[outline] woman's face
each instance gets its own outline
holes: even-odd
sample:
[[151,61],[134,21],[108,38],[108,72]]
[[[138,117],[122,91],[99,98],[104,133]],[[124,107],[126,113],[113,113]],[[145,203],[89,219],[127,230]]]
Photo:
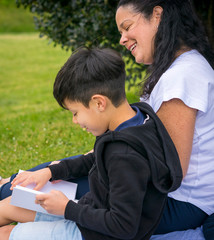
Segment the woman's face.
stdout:
[[154,42],[155,35],[157,31],[160,20],[160,15],[158,20],[156,13],[155,15],[155,9],[154,12],[150,19],[148,20],[140,13],[134,12],[132,6],[128,5],[129,6],[123,6],[119,7],[116,13],[116,21],[118,29],[121,35],[120,44],[125,46],[131,53],[134,56],[137,63],[152,64],[153,60]]

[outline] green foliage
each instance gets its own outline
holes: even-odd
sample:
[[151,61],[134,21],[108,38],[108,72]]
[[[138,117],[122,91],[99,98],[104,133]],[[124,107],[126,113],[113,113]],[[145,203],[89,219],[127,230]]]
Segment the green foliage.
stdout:
[[[22,4],[25,8],[29,8],[31,12],[35,13],[39,16],[34,18],[37,29],[41,32],[41,35],[46,35],[55,42],[53,43],[59,44],[63,47],[74,49],[82,45],[90,46],[95,45],[114,45],[118,42],[119,36],[114,19],[115,17],[116,1],[109,2],[109,1],[98,0],[94,1],[86,0],[63,0],[59,1],[45,0],[38,0],[34,1],[30,0],[18,0],[16,1],[19,8]],[[112,22],[108,20],[112,18]]]
[[203,23],[205,27],[210,40],[210,42],[214,49],[214,1],[212,0],[200,1],[202,0],[194,0],[195,9],[196,9],[198,15],[203,22]]
[[[122,53],[126,62],[127,68],[127,74],[130,87],[132,86],[131,81],[135,83],[142,78],[142,73],[146,66],[136,64],[130,53],[119,45],[119,39],[120,37],[115,22],[115,14],[118,1],[112,0],[35,0],[16,0],[17,7],[24,6],[37,16],[34,19],[36,26],[40,33],[40,36],[46,36],[56,44],[60,45],[64,48],[74,50],[82,45],[91,46],[98,46],[111,47]],[[208,26],[209,34],[211,39],[214,37],[213,28],[214,18],[213,11],[214,5],[212,0],[205,1],[193,0],[197,10],[202,19]]]
[[134,82],[142,78],[142,73],[146,66],[136,64],[134,60],[130,55],[130,53],[119,45],[119,40],[120,36],[115,23],[115,16],[117,1],[111,0],[54,0],[56,1],[48,0],[16,0],[17,5],[18,7],[23,6],[37,15],[34,18],[35,24],[40,33],[40,36],[47,36],[49,40],[54,42],[55,45],[60,45],[64,48],[73,50],[83,45],[89,47],[94,46],[111,47],[123,54],[127,67],[127,80]]

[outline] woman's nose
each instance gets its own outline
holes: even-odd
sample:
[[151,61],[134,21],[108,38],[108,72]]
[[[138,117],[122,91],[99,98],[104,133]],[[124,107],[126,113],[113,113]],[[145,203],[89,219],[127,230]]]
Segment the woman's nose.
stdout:
[[127,35],[123,33],[121,36],[120,41],[119,40],[120,45],[125,45],[128,40],[127,36],[125,36]]

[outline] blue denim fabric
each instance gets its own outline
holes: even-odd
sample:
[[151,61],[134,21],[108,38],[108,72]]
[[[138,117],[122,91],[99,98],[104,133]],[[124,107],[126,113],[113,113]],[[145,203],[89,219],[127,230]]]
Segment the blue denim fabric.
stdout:
[[82,240],[82,236],[80,231],[75,222],[68,220],[64,219],[63,217],[46,214],[41,213],[37,213],[34,222],[23,223],[19,223],[12,231],[10,235],[9,240],[43,240],[54,240],[52,239],[59,240],[68,240],[72,239],[77,240]]
[[[84,177],[73,180],[75,179],[68,180],[72,182],[78,183],[76,198],[78,199],[84,195],[85,193],[89,191],[88,177]],[[10,182],[15,178],[17,174],[17,173],[12,175],[9,183],[4,184],[0,189],[0,200],[6,198],[12,194],[12,191],[10,190],[11,184]],[[46,162],[28,170],[29,171],[34,171],[39,170],[48,166],[51,162]],[[69,159],[73,159],[79,156],[80,155],[76,156],[75,156],[62,159],[60,161],[68,160]]]

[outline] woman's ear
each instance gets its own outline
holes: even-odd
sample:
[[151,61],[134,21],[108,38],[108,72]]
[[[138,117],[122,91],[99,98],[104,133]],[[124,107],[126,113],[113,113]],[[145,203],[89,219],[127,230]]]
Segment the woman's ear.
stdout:
[[160,6],[155,6],[153,9],[153,18],[155,19],[157,26],[159,25],[161,18],[163,10],[164,9]]
[[92,103],[95,104],[96,107],[98,111],[103,112],[106,108],[107,104],[107,100],[105,96],[98,94],[96,94],[92,96],[91,99]]

